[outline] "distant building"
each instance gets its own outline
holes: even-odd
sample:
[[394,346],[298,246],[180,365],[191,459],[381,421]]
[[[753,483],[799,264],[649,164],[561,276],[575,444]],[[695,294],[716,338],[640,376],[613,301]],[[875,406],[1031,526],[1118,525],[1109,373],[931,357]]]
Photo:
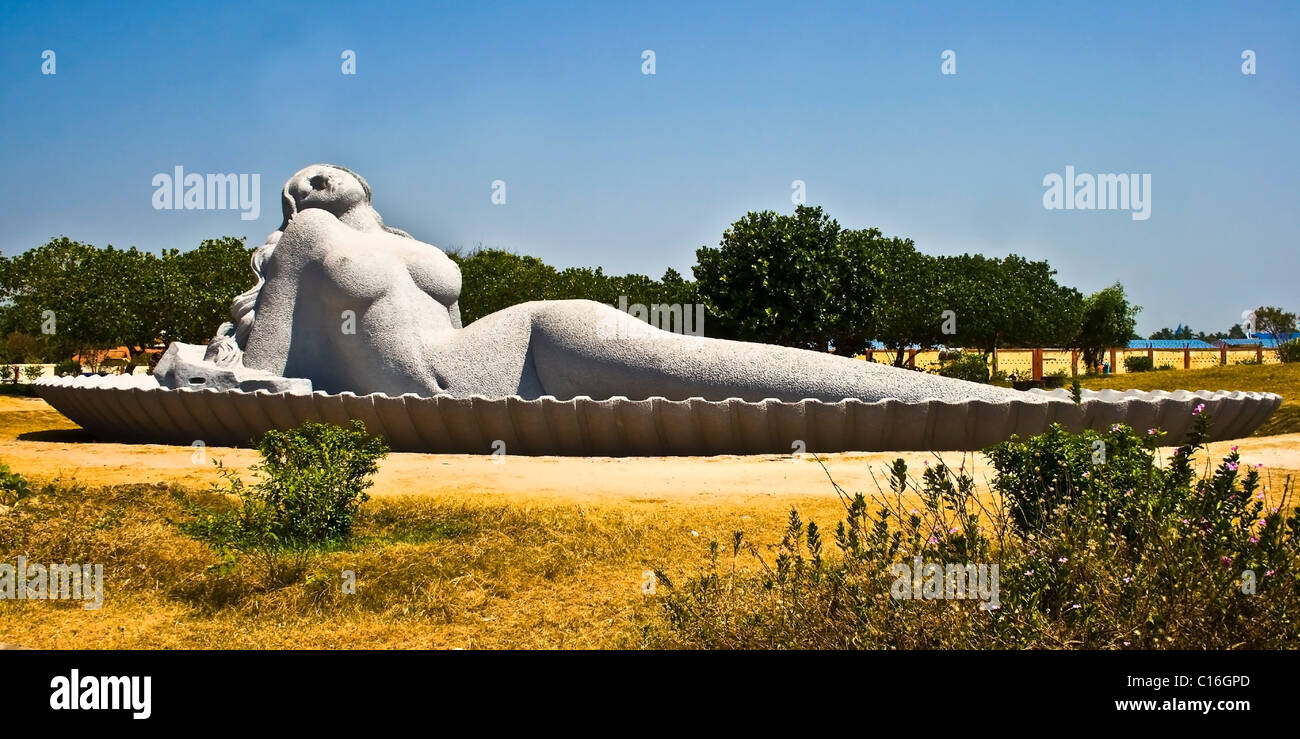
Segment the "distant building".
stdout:
[[1178,350],[1186,348],[1195,349],[1209,349],[1213,348],[1210,344],[1204,341],[1195,339],[1149,340],[1129,340],[1127,349]]

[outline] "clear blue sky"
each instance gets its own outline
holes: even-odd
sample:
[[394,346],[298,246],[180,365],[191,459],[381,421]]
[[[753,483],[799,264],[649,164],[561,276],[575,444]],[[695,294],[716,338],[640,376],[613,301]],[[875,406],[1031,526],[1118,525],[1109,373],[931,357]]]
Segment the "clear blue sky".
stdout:
[[[193,4],[5,2],[0,27],[1,252],[11,255],[61,235],[100,245],[193,248],[202,238],[242,234],[254,245],[279,224],[278,190],[289,175],[308,163],[329,160],[365,174],[384,220],[440,247],[496,246],[538,256],[558,266],[584,265],[657,276],[668,266],[688,274],[697,247],[716,244],[726,226],[752,208],[791,211],[790,181],[805,180],[808,198],[849,227],[876,226],[931,253],[1018,254],[1051,260],[1063,281],[1088,292],[1120,279],[1141,306],[1141,333],[1185,321],[1202,330],[1225,330],[1245,309],[1267,302],[1300,309],[1300,158],[1296,142],[1300,111],[1300,2],[1008,3],[810,3],[421,3],[417,4],[228,2]],[[1138,222],[1122,211],[1049,211],[1042,208],[1043,177],[1070,165],[1085,173],[1151,173],[1152,217]],[[191,172],[261,173],[262,216],[249,223],[235,211],[155,211],[151,179],[179,165]],[[939,74],[944,49],[957,53],[957,75]],[[340,73],[342,50],[357,52],[357,75]],[[491,182],[506,181],[507,205],[491,205]],[[57,75],[40,74],[44,49],[57,53]],[[1240,73],[1244,49],[1257,52],[1257,75]],[[656,52],[656,75],[640,73],[644,49]]]

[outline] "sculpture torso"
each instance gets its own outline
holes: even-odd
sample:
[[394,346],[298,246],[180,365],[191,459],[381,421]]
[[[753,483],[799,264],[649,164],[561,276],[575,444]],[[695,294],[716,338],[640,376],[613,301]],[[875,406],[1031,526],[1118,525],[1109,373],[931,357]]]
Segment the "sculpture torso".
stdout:
[[459,267],[435,247],[376,228],[362,231],[345,224],[332,214],[315,208],[299,212],[287,225],[266,266],[266,283],[257,302],[257,319],[245,349],[245,365],[283,375],[313,377],[319,390],[367,392],[374,388],[431,394],[445,387],[428,364],[429,348],[447,341],[455,327],[451,312],[461,289]]

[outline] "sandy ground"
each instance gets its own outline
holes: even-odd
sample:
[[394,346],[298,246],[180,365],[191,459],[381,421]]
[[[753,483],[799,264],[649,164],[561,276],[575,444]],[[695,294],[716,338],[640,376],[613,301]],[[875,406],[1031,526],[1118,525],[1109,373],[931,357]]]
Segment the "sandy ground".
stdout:
[[[416,493],[548,504],[645,503],[758,504],[764,507],[784,499],[831,498],[826,471],[809,456],[799,460],[787,455],[634,458],[506,457],[497,462],[484,455],[396,453],[383,460],[372,494],[387,495]],[[0,458],[16,471],[37,479],[66,478],[93,485],[153,481],[204,486],[219,479],[212,461],[219,458],[226,467],[241,470],[258,461],[255,451],[220,447],[201,449],[168,445],[96,443],[41,399],[0,397]],[[875,491],[888,463],[901,456],[917,472],[925,461],[939,458],[934,453],[886,453],[824,454],[823,461],[835,480],[848,491]],[[1213,454],[1226,454],[1230,446],[1239,443],[1245,464],[1264,464],[1270,489],[1279,490],[1286,476],[1300,469],[1300,433],[1215,443]],[[992,473],[981,455],[942,454],[949,466],[963,465],[984,485]]]

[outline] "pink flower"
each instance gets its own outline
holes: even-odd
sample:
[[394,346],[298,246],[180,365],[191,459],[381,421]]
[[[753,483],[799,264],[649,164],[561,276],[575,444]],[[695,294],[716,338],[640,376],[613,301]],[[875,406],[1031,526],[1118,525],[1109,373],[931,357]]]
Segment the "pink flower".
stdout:
[[934,545],[938,543],[938,539],[933,536],[929,538],[928,542],[930,545]]
[[1236,472],[1239,466],[1237,462],[1227,462],[1227,468],[1231,471]]
[[1239,446],[1235,445],[1231,447],[1231,452],[1235,454],[1238,450]]
[[955,526],[949,530],[950,535],[951,534],[956,534],[959,532],[959,528]]
[[1027,570],[1025,573],[1026,576],[1031,576],[1034,574],[1034,570]]
[[1150,435],[1154,435],[1156,432],[1156,428],[1149,428],[1147,432],[1149,436]]
[[1131,576],[1127,576],[1123,578],[1123,582],[1127,584],[1127,583],[1131,583],[1133,579]]
[[1062,557],[1058,559],[1058,563],[1066,563],[1069,559],[1065,557]]
[[1205,405],[1202,403],[1197,405],[1194,409],[1192,413],[1193,416],[1197,416],[1204,411]]
[[1230,557],[1226,555],[1222,556],[1220,561],[1224,569],[1229,569],[1232,565],[1232,561]]
[[1271,570],[1266,571],[1265,575],[1269,577],[1273,576],[1274,574],[1274,570],[1269,569]]

